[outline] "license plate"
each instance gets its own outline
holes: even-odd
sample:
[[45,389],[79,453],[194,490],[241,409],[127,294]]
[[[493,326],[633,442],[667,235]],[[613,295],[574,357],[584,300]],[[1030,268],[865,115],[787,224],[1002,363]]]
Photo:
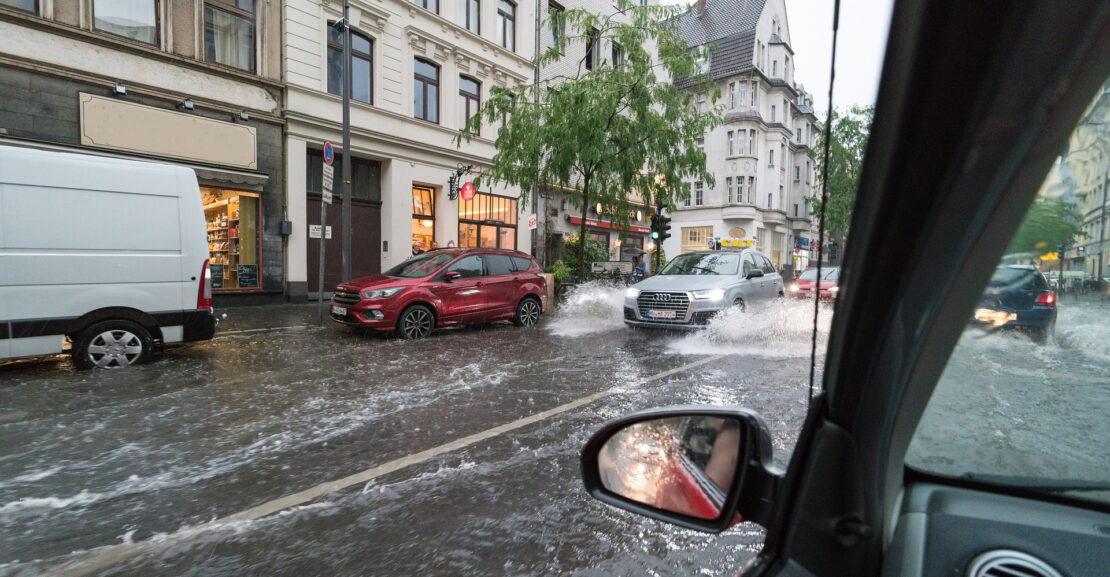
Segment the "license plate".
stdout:
[[984,308],[980,308],[975,311],[974,319],[977,321],[989,324],[995,327],[999,327],[1015,321],[1016,323],[1017,317],[1016,313],[1012,313]]
[[344,307],[333,306],[332,309],[332,313],[337,315],[344,316],[347,314],[347,309]]
[[650,318],[667,319],[673,319],[677,318],[676,311],[672,310],[650,310],[650,309],[646,311],[646,316]]

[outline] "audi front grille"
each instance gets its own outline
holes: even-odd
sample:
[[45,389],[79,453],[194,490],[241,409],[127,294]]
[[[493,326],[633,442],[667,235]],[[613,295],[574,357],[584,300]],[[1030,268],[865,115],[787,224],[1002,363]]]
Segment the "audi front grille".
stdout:
[[[686,292],[642,292],[637,299],[637,306],[640,317],[654,322],[669,323],[685,323],[690,304],[690,298]],[[661,319],[648,317],[646,313],[649,309],[653,311],[672,310],[676,312],[676,319]]]

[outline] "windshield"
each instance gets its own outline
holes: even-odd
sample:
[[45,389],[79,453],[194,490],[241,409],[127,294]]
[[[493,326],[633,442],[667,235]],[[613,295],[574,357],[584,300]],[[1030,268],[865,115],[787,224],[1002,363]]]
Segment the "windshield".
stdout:
[[[833,268],[831,269],[823,269],[822,272],[823,280],[837,280],[838,278],[839,268]],[[799,280],[808,280],[812,281],[817,279],[817,269],[808,269],[799,276]]]
[[[1110,459],[1105,448],[1110,435],[1110,378],[1110,287],[1102,278],[1110,266],[1110,230],[1105,223],[1107,202],[1105,179],[1110,172],[1110,91],[1109,81],[1094,100],[1045,180],[1036,202],[1031,206],[986,289],[944,371],[913,438],[906,460],[908,467],[938,475],[972,480],[1082,499],[1110,502]],[[1048,273],[1064,282],[1050,286],[1043,278]]]
[[739,271],[740,253],[692,253],[678,256],[666,265],[659,273],[665,275],[735,275]]
[[409,278],[419,278],[427,276],[437,271],[444,265],[454,259],[457,255],[449,253],[434,252],[432,253],[424,253],[411,258],[391,268],[383,273],[385,276],[389,276]]

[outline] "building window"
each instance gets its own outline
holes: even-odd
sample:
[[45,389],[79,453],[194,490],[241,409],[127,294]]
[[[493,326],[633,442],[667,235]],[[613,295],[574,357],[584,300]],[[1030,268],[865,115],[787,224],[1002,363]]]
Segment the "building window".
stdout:
[[458,24],[464,28],[476,34],[480,34],[480,0],[458,0]]
[[[372,40],[352,31],[351,33],[352,77],[351,98],[369,104],[373,104],[372,77],[373,63],[372,50]],[[329,93],[342,96],[343,82],[343,33],[328,25],[328,59],[327,63],[328,85],[327,89]]]
[[460,98],[459,102],[460,110],[460,127],[465,127],[472,117],[478,113],[480,105],[480,83],[474,80],[461,75],[459,81],[460,85],[459,92]]
[[429,62],[419,59],[414,59],[414,117],[420,119],[435,123],[439,123],[438,110],[438,96],[439,80],[438,76],[439,70],[437,66]]
[[776,119],[776,107],[775,105],[771,105],[770,110],[770,121],[775,123]]
[[682,227],[682,243],[681,252],[685,252],[696,251],[705,249],[709,240],[713,238],[713,226],[706,227]]
[[811,171],[810,162],[808,159],[806,162],[806,183],[809,184],[811,183]]
[[201,187],[205,218],[207,225],[210,272],[213,291],[261,290],[260,263],[261,229],[261,210],[260,193],[218,188]]
[[8,6],[27,11],[33,13],[38,14],[37,0],[0,0],[0,5]]
[[734,156],[734,152],[735,150],[734,145],[735,141],[734,136],[734,131],[728,131],[727,135],[728,141],[727,147],[728,151],[728,156]]
[[514,106],[515,96],[511,93],[505,96],[509,102],[509,110],[504,110],[502,113],[501,123],[501,127],[505,127],[508,123],[508,119],[510,115],[510,109]]
[[253,73],[255,69],[255,13],[254,0],[208,0],[205,4],[205,52],[207,61],[234,67]]
[[434,13],[438,14],[438,9],[439,7],[438,0],[414,0],[414,3]]
[[624,58],[623,51],[619,43],[614,42],[612,46],[611,55],[611,62],[613,67],[616,68],[623,64]]
[[503,47],[509,50],[515,50],[515,13],[516,5],[506,0],[499,0],[498,5],[498,18],[497,41]]
[[755,147],[756,143],[755,138],[755,130],[749,130],[748,145],[748,155],[752,156],[756,156],[757,152]]
[[733,201],[733,177],[726,177],[727,203],[731,204]]
[[600,32],[595,28],[591,28],[587,33],[587,42],[585,56],[585,68],[588,70],[593,70],[598,51],[597,48]]
[[697,206],[703,205],[703,182],[698,180],[695,184],[694,204]]
[[758,103],[758,82],[753,81],[751,84],[751,93],[750,106],[755,107]]
[[740,176],[736,178],[736,193],[735,200],[738,204],[743,202],[743,191],[744,177]]
[[774,167],[774,150],[773,148],[769,150],[769,167]]
[[435,190],[429,187],[414,186],[412,190],[412,200],[413,204],[412,215],[412,246],[414,255],[418,250],[426,251],[436,247],[434,240],[435,232],[435,209],[434,202]]
[[469,201],[459,200],[458,218],[459,222],[459,248],[491,248],[516,249],[517,215],[517,199],[485,193],[479,193]]
[[705,140],[704,137],[699,137],[696,141],[696,145],[699,151],[703,152],[704,154],[704,144]]
[[[547,47],[552,48],[556,46],[563,38],[565,34],[565,30],[559,25],[558,16],[562,14],[564,10],[562,6],[554,2],[549,2],[549,29],[550,35]],[[561,49],[560,54],[564,53]]]
[[773,198],[773,193],[768,193],[767,200],[767,207],[768,209],[772,208]]
[[743,106],[747,99],[747,82],[739,82],[737,88],[737,98],[736,96],[737,105]]
[[775,60],[772,63],[772,76],[773,78],[778,76],[778,72],[777,67],[778,62],[779,61]]
[[800,166],[795,165],[797,166],[793,167],[795,168],[794,181],[799,183],[800,179]]
[[[107,32],[133,40],[157,46],[159,44],[158,37],[158,0],[94,0],[93,4],[94,22],[94,27],[98,30]],[[0,0],[0,3],[8,4],[7,0]],[[35,5],[32,0],[31,7]]]
[[753,200],[753,196],[755,188],[755,177],[748,177],[748,193],[747,200],[748,204],[754,204]]
[[783,185],[779,185],[779,208],[784,210],[784,189]]
[[697,113],[706,113],[706,93],[698,93],[697,98]]
[[737,104],[737,93],[736,82],[731,82],[729,85],[729,109],[735,109]]
[[793,204],[793,212],[795,217],[799,217],[799,206],[797,203]]

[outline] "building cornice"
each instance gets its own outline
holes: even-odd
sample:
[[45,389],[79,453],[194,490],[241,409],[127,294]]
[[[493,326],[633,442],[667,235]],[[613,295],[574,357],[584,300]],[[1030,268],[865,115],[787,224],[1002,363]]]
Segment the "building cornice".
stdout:
[[[472,74],[480,78],[492,78],[493,82],[501,86],[509,86],[509,78],[517,81],[514,85],[527,81],[528,77],[457,45],[453,45],[442,37],[431,33],[414,25],[409,25],[403,29],[409,46],[415,54],[443,64],[447,63],[450,57],[454,56],[455,62],[461,71]],[[525,62],[530,68],[531,62],[515,56],[517,62]],[[509,53],[497,46],[502,56]],[[484,44],[493,44],[481,39]]]

